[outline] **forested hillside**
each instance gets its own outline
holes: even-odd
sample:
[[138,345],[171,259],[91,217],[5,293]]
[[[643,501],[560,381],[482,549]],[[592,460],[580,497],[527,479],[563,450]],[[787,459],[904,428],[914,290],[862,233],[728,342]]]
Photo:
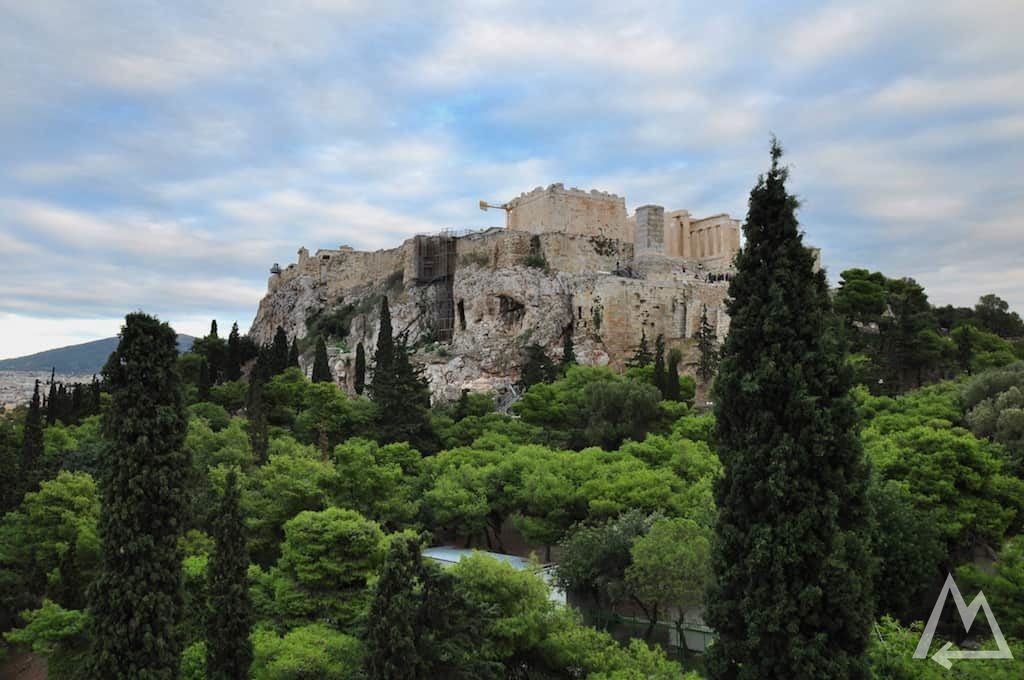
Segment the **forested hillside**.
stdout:
[[[141,313],[131,314],[103,377],[77,401],[37,393],[30,404],[0,418],[0,622],[9,653],[28,650],[48,660],[50,678],[140,677],[227,678],[591,678],[615,680],[731,677],[759,625],[792,644],[771,663],[842,664],[844,677],[940,678],[947,672],[935,663],[910,658],[940,585],[952,571],[968,599],[983,588],[1018,660],[957,663],[957,678],[1020,678],[1024,665],[1024,373],[1017,317],[989,295],[974,309],[934,309],[917,283],[856,270],[844,272],[839,292],[830,297],[795,236],[795,222],[758,246],[787,253],[776,266],[807,285],[802,327],[781,323],[798,305],[770,295],[758,306],[758,259],[743,260],[732,290],[737,301],[731,340],[721,349],[708,338],[700,372],[710,378],[721,362],[714,412],[694,408],[695,387],[657,337],[639,348],[627,372],[577,364],[571,343],[556,358],[530,347],[522,398],[503,414],[488,395],[466,393],[454,404],[433,404],[406,337],[392,330],[385,297],[377,347],[366,348],[355,397],[336,387],[319,337],[310,378],[298,366],[298,345],[282,333],[261,348],[233,328],[226,339],[212,332],[179,355],[171,328]],[[755,612],[738,587],[754,570],[752,557],[809,578],[802,600]],[[715,664],[680,643],[707,605],[722,633]],[[480,553],[445,569],[422,552],[435,544],[534,557],[526,570]],[[799,638],[777,628],[815,597],[817,625],[832,639]],[[763,530],[769,509],[813,529],[795,539]],[[772,174],[757,190],[792,208],[775,163]],[[956,643],[991,645],[988,628],[977,623],[968,642],[952,628],[945,632]],[[817,584],[840,575],[849,588],[823,596]],[[784,398],[807,410],[769,418]],[[823,440],[835,445],[824,462],[808,457]],[[756,344],[771,333],[792,334],[793,343]],[[765,536],[757,555],[744,547],[745,536]],[[813,533],[825,526],[833,544],[816,545]],[[569,595],[570,607],[552,600],[552,586]],[[825,653],[829,643],[847,650],[847,659]],[[841,634],[828,626],[857,619]],[[829,603],[853,597],[841,613]]]

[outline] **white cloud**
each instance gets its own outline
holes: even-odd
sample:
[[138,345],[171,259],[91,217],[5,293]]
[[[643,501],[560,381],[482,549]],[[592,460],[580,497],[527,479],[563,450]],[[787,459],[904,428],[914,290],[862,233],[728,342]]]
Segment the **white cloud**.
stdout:
[[880,25],[882,17],[868,5],[825,5],[815,14],[797,22],[796,26],[781,41],[784,57],[782,61],[783,68],[807,70],[833,59],[868,49]]
[[1019,39],[1024,3],[978,0],[862,5],[840,2],[812,5],[686,6],[666,0],[635,6],[566,2],[463,2],[422,5],[312,0],[295,5],[231,0],[210,6],[0,0],[2,51],[0,137],[8,163],[0,171],[0,250],[11,256],[0,309],[22,315],[114,316],[136,305],[177,315],[251,314],[263,289],[268,264],[293,258],[297,247],[388,247],[417,232],[501,223],[501,215],[479,213],[476,200],[503,200],[555,181],[624,194],[630,208],[647,201],[704,213],[727,211],[741,217],[749,188],[767,162],[767,134],[777,132],[787,147],[806,228],[833,270],[853,264],[919,276],[939,293],[975,298],[991,272],[1007,271],[1003,289],[1014,306],[1024,305],[1007,253],[1018,254],[1024,202],[1018,186],[1024,143],[1024,41]]

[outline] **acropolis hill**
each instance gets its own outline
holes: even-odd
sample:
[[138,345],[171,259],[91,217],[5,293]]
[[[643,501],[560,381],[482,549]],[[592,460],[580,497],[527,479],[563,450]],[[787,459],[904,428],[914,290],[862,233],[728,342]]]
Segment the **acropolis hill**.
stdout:
[[666,211],[662,206],[644,205],[628,216],[623,197],[598,191],[584,191],[555,184],[522,194],[505,205],[507,227],[416,236],[391,249],[363,252],[344,246],[334,250],[298,251],[298,261],[282,269],[275,265],[250,333],[257,342],[269,342],[279,324],[292,337],[304,338],[312,330],[330,328],[329,355],[336,380],[351,390],[355,347],[362,341],[370,354],[375,346],[380,298],[388,295],[395,332],[407,331],[438,399],[454,399],[465,389],[507,393],[518,380],[525,346],[539,343],[554,359],[560,356],[564,334],[571,333],[579,363],[623,367],[645,334],[651,344],[660,333],[668,346],[682,350],[685,370],[695,356],[694,338],[704,306],[721,339],[729,324],[723,305],[733,258],[740,244],[739,222],[723,214],[698,219],[685,210]]

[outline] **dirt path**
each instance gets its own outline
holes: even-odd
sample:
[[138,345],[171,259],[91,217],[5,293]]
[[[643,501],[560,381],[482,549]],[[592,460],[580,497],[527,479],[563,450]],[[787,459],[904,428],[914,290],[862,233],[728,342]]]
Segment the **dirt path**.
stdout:
[[47,665],[45,660],[28,653],[11,654],[6,661],[0,664],[0,680],[47,680]]

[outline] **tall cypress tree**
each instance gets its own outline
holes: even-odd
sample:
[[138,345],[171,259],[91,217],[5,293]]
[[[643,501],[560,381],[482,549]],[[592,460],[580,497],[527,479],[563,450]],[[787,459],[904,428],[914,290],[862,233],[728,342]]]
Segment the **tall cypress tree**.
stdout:
[[667,398],[666,373],[665,341],[663,335],[659,334],[656,338],[655,345],[655,349],[653,379],[654,384],[660,392],[663,399]]
[[109,445],[101,463],[100,484],[102,495],[100,523],[101,551],[100,572],[90,592],[93,626],[89,678],[101,679],[163,680],[177,678],[181,648],[177,627],[181,617],[181,554],[177,543],[186,524],[186,481],[190,465],[187,451],[183,445],[187,423],[177,365],[176,333],[170,326],[138,311],[127,316],[117,349],[105,369],[112,400],[103,420],[103,433]]
[[469,600],[456,588],[455,577],[421,555],[421,541],[409,533],[401,533],[392,538],[375,587],[367,619],[366,646],[366,670],[369,680],[418,680],[422,678],[495,678],[504,676],[501,667],[481,656],[482,632],[488,628],[490,612]]
[[255,364],[251,373],[247,401],[246,413],[248,421],[250,442],[253,453],[254,460],[258,465],[266,462],[269,446],[269,430],[265,403],[263,399],[263,386],[269,378],[269,352],[265,348],[258,352]]
[[632,357],[627,363],[627,367],[638,368],[642,368],[651,364],[654,359],[649,349],[645,328],[643,329],[641,339],[637,349]]
[[718,367],[719,358],[718,351],[715,346],[716,334],[707,317],[707,308],[705,304],[702,308],[701,320],[697,336],[697,341],[699,356],[697,373],[704,382],[710,381]]
[[563,349],[561,361],[561,369],[563,373],[567,370],[569,366],[577,363],[574,347],[573,336],[573,328],[571,323],[566,329],[563,335]]
[[300,355],[297,338],[293,338],[290,347],[288,358],[288,367],[300,368],[300,364],[299,359]]
[[278,326],[271,347],[270,360],[271,375],[276,375],[284,371],[288,366],[288,361],[289,347],[287,335],[283,327]]
[[39,381],[37,380],[25,419],[23,430],[23,436],[19,466],[19,479],[18,492],[15,499],[15,505],[19,504],[26,493],[37,490],[39,483],[49,476],[44,468],[44,419],[40,398]]
[[773,141],[771,170],[752,189],[744,231],[747,242],[736,258],[737,273],[730,286],[728,310],[732,320],[714,390],[717,447],[725,472],[714,489],[719,509],[714,566],[717,581],[708,596],[708,622],[719,634],[708,655],[713,678],[868,678],[865,656],[872,613],[866,501],[867,471],[856,430],[856,414],[850,392],[851,376],[833,320],[824,272],[815,272],[811,252],[804,247],[795,214],[798,201],[786,191],[787,169],[779,164],[782,149]]
[[314,362],[311,375],[312,382],[333,382],[333,375],[329,365],[326,344],[322,335],[318,337],[316,346]]
[[679,368],[682,358],[681,352],[677,349],[672,349],[669,354],[667,365],[666,386],[663,398],[674,401],[679,401],[681,397],[681,392],[679,378]]
[[237,322],[234,322],[228,337],[224,370],[225,380],[232,381],[238,380],[241,376],[242,351],[241,344],[241,339]]
[[209,610],[206,622],[206,677],[210,680],[247,680],[253,657],[253,650],[250,635],[253,619],[252,607],[248,593],[247,574],[249,560],[246,543],[244,518],[240,506],[236,472],[232,470],[227,476],[225,488],[212,529],[215,544],[208,575]]
[[[7,418],[0,418],[0,517],[17,507],[21,501],[22,479],[20,475],[20,451],[17,440],[13,419]],[[5,618],[0,615],[0,622]]]
[[428,385],[420,370],[412,362],[405,336],[394,339],[388,302],[386,296],[381,303],[377,348],[374,357],[374,367],[370,388],[370,396],[378,407],[377,435],[382,442],[408,442],[422,451],[430,451],[436,444],[429,418],[430,394]]
[[224,372],[224,365],[226,361],[226,343],[219,338],[217,321],[214,318],[211,322],[210,331],[204,344],[206,358],[208,363],[209,377],[211,385],[216,384],[222,380]]
[[198,383],[198,397],[199,401],[208,401],[210,396],[211,384],[211,378],[208,360],[205,357],[200,359]]
[[46,421],[47,425],[53,425],[58,418],[58,412],[60,409],[60,402],[58,392],[58,387],[55,378],[55,367],[51,369],[51,377],[49,381],[49,385],[48,396],[46,402]]
[[364,345],[361,341],[356,348],[354,383],[354,389],[357,395],[362,395],[365,389],[366,367],[366,361]]
[[542,346],[537,343],[533,343],[524,348],[524,359],[520,375],[519,386],[526,389],[535,384],[551,382],[557,378],[558,367],[553,363]]

